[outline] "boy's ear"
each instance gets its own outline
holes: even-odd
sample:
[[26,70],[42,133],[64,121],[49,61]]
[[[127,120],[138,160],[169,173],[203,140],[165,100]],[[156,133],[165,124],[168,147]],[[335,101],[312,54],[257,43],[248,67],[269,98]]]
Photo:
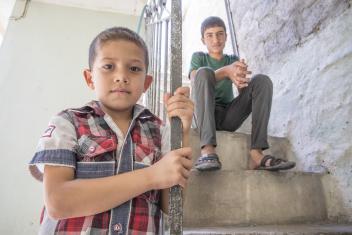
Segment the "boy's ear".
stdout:
[[146,75],[144,83],[144,92],[148,89],[151,84],[153,80],[152,76],[150,75]]
[[204,45],[205,45],[204,37],[201,37],[201,40]]
[[91,72],[91,70],[87,69],[86,68],[83,72],[83,73],[86,83],[90,89],[94,90],[95,89],[93,80]]

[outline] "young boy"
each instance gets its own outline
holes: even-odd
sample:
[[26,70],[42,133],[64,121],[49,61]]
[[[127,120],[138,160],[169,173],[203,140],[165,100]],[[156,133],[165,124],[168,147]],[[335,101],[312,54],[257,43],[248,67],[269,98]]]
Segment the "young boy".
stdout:
[[[215,149],[217,144],[216,139],[216,130],[234,131],[240,127],[243,122],[249,115],[252,111],[252,128],[250,156],[251,156],[250,169],[281,170],[289,169],[295,166],[295,162],[289,162],[269,155],[264,156],[262,151],[268,148],[267,135],[267,129],[270,113],[272,98],[272,83],[269,77],[262,75],[256,75],[251,80],[247,77],[252,73],[246,68],[248,67],[244,60],[240,60],[234,55],[227,55],[223,53],[227,37],[225,23],[218,17],[211,16],[204,20],[201,26],[201,39],[204,45],[207,47],[208,53],[198,52],[194,53],[192,57],[189,75],[192,81],[192,87],[195,106],[195,114],[197,126],[200,133],[201,154],[196,163],[196,168],[201,171],[212,170],[217,170],[221,168],[221,164]],[[232,85],[234,83],[239,91],[239,96],[234,99]]]
[[[161,121],[147,109],[135,103],[152,82],[152,78],[147,75],[148,61],[148,52],[144,41],[134,32],[126,28],[114,27],[102,32],[92,41],[89,52],[89,69],[84,70],[84,78],[89,88],[95,91],[98,101],[93,101],[80,108],[64,110],[52,119],[47,129],[41,138],[35,155],[30,163],[32,174],[40,179],[36,165],[44,163],[44,172],[43,176],[45,205],[41,218],[40,234],[157,234],[159,230],[160,209],[168,212],[168,188],[177,185],[185,187],[192,165],[190,148],[186,147],[169,152],[168,133]],[[179,116],[183,125],[183,145],[187,146],[194,104],[188,98],[189,92],[188,88],[179,88],[172,97],[164,97],[169,117]]]

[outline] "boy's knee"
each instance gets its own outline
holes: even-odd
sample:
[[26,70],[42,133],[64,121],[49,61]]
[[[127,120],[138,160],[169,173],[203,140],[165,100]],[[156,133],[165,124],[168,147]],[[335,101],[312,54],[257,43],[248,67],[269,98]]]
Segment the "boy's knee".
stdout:
[[207,67],[201,67],[196,71],[195,82],[206,81],[211,82],[215,81],[215,74],[213,70],[211,68]]
[[262,74],[258,74],[254,76],[253,75],[252,81],[250,81],[261,87],[266,87],[270,89],[272,89],[273,85],[272,81],[271,80],[267,75]]

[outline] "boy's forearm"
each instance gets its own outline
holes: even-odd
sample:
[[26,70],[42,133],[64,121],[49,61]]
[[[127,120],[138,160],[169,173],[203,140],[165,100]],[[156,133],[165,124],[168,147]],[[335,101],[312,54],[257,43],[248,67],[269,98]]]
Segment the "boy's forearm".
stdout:
[[44,184],[46,189],[45,202],[50,215],[56,219],[62,219],[72,217],[86,216],[100,213],[111,209],[147,191],[152,190],[154,186],[151,179],[151,173],[149,167],[146,168],[109,177],[94,179],[80,179],[64,180],[60,182],[54,181],[50,186],[46,180],[49,180],[44,178]]
[[214,71],[215,75],[215,78],[217,81],[222,80],[226,77],[229,77],[229,73],[228,75],[229,71],[228,72],[229,68],[228,66],[230,65],[228,65],[223,67],[222,67]]

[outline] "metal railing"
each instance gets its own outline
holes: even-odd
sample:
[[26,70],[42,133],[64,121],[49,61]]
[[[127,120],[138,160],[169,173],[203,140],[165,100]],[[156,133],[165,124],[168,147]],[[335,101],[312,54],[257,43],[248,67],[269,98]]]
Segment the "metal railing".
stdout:
[[[166,121],[166,114],[165,109],[161,110],[163,106],[162,97],[166,92],[174,93],[176,89],[182,85],[182,15],[181,0],[173,0],[169,1],[170,5],[168,10],[167,0],[150,0],[143,10],[145,25],[146,40],[148,45],[151,57],[150,70],[154,78],[154,80],[146,96],[146,104],[151,111]],[[169,210],[169,226],[171,235],[178,235],[182,234],[182,221],[183,213],[182,190],[180,186],[174,186],[170,189]],[[180,148],[182,143],[182,125],[179,118],[171,118],[171,136],[170,141],[172,150]],[[138,31],[140,31],[141,23],[139,23]],[[171,35],[168,28],[171,27]],[[170,86],[167,85],[170,80]]]

